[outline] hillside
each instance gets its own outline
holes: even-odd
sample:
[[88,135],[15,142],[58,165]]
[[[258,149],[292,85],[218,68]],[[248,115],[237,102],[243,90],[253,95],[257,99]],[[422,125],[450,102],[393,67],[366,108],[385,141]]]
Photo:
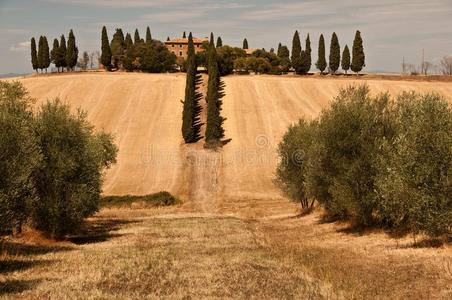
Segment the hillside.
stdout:
[[[114,133],[120,150],[118,162],[107,174],[103,192],[108,195],[143,194],[167,190],[184,197],[188,192],[187,179],[194,174],[186,174],[192,165],[184,156],[198,154],[197,170],[200,163],[206,164],[206,157],[200,152],[191,152],[199,147],[185,146],[180,133],[182,105],[179,100],[184,98],[185,78],[183,74],[115,74],[99,73],[25,78],[20,80],[40,102],[57,97],[70,104],[73,108],[80,107],[88,112],[89,119],[98,127]],[[210,170],[215,173],[216,183],[206,183],[202,185],[207,190],[209,185],[215,184],[215,194],[222,199],[240,198],[255,199],[266,199],[279,197],[279,192],[272,183],[277,157],[275,151],[279,141],[289,124],[296,122],[300,116],[315,117],[344,86],[365,81],[352,79],[303,78],[268,76],[231,76],[224,78],[226,86],[223,109],[223,115],[228,119],[225,123],[226,137],[232,139],[221,152],[211,154],[209,160],[223,160]],[[397,81],[375,79],[366,81],[373,92],[389,92],[393,94],[412,89],[421,92],[437,91],[452,101],[452,84],[443,82]],[[203,181],[211,177],[204,172]]]
[[[179,100],[184,96],[185,78],[183,74],[117,74],[100,73],[34,77],[20,79],[39,103],[57,96],[75,108],[79,106],[87,111],[89,119],[98,127],[115,133],[120,150],[118,163],[107,173],[104,194],[145,194],[167,189],[183,199],[185,204],[163,208],[148,208],[144,206],[105,208],[86,221],[82,231],[62,242],[56,242],[34,231],[26,231],[22,234],[5,238],[0,245],[0,297],[23,299],[50,298],[179,298],[340,299],[451,299],[452,255],[451,247],[420,236],[414,241],[412,236],[407,235],[396,238],[381,230],[358,231],[348,222],[329,222],[323,217],[321,207],[306,215],[300,215],[299,205],[282,197],[272,181],[277,160],[275,149],[287,127],[301,116],[314,117],[328,104],[342,86],[354,83],[353,79],[306,78],[259,76],[232,76],[224,78],[226,87],[222,114],[227,118],[225,123],[226,137],[232,140],[219,152],[203,150],[202,142],[192,145],[184,145],[180,134],[182,105]],[[403,90],[415,89],[420,92],[438,91],[452,101],[452,84],[443,82],[397,81],[376,79],[366,81],[374,92],[389,91],[396,94]]]

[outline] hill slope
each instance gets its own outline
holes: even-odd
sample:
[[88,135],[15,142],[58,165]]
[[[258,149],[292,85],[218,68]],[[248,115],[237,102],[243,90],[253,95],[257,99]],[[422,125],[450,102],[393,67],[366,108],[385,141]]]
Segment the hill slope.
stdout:
[[[182,106],[179,100],[184,98],[185,74],[116,74],[100,73],[25,78],[20,80],[40,102],[59,96],[63,101],[71,104],[73,108],[80,107],[88,112],[89,119],[98,127],[114,133],[120,150],[118,164],[108,171],[104,187],[105,194],[146,194],[166,189],[183,197],[190,193],[190,181],[197,181],[197,194],[207,190],[204,196],[222,199],[271,199],[280,198],[279,192],[272,183],[277,162],[276,147],[288,125],[297,121],[300,116],[314,117],[330,102],[340,88],[352,83],[363,83],[353,79],[303,78],[268,76],[231,76],[224,78],[226,87],[222,114],[227,118],[225,123],[226,137],[233,139],[219,152],[202,155],[202,141],[197,145],[184,146],[180,133]],[[369,80],[368,84],[373,92],[389,91],[393,94],[412,89],[422,92],[437,91],[452,100],[452,83],[436,82]]]

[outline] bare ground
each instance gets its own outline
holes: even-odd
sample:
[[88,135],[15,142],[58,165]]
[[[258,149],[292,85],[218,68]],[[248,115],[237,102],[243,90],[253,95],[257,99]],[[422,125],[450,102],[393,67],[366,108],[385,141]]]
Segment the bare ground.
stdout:
[[[39,101],[58,96],[68,103],[86,109],[90,120],[96,125],[116,134],[120,151],[118,164],[106,174],[105,194],[143,194],[165,190],[175,193],[185,201],[179,207],[148,209],[105,209],[89,220],[84,234],[72,237],[62,243],[54,243],[29,232],[19,237],[9,237],[0,246],[0,298],[94,298],[98,299],[127,298],[256,298],[351,299],[450,299],[452,295],[452,252],[450,246],[414,247],[412,237],[394,238],[381,231],[358,233],[345,224],[324,222],[320,209],[309,215],[301,216],[297,205],[282,197],[272,183],[277,159],[275,152],[277,144],[288,125],[302,116],[313,117],[326,107],[339,88],[355,80],[259,76],[233,76],[224,78],[226,85],[223,115],[228,118],[225,123],[226,137],[233,139],[220,152],[202,150],[202,142],[187,146],[182,143],[180,124],[185,77],[180,75],[106,74],[99,73],[21,79]],[[374,92],[389,91],[393,94],[410,88],[423,92],[437,91],[452,102],[452,84],[443,82],[404,82],[376,79],[366,81]]]

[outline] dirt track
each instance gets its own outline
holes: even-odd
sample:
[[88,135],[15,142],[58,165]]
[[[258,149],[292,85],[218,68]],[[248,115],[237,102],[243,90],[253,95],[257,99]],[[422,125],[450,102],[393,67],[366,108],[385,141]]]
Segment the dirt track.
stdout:
[[[165,190],[175,193],[182,197],[203,195],[207,198],[221,199],[201,208],[202,211],[213,211],[222,203],[226,206],[229,200],[244,199],[283,200],[272,182],[277,159],[275,151],[278,143],[288,125],[296,121],[300,116],[313,117],[335,96],[340,88],[355,81],[347,80],[266,76],[230,76],[224,78],[226,95],[223,99],[223,114],[227,119],[225,123],[226,138],[232,139],[221,152],[206,154],[202,147],[203,140],[197,145],[185,146],[180,134],[182,106],[179,100],[184,96],[185,78],[184,74],[119,74],[96,73],[19,79],[40,102],[59,96],[65,102],[71,104],[73,108],[80,107],[88,112],[89,119],[98,127],[114,133],[120,150],[117,164],[108,172],[104,186],[104,194],[144,194]],[[437,91],[452,101],[452,82],[436,82],[369,80],[368,84],[373,92],[387,91],[396,94],[403,90],[414,89],[421,92]],[[187,155],[195,159],[195,164],[186,160]]]

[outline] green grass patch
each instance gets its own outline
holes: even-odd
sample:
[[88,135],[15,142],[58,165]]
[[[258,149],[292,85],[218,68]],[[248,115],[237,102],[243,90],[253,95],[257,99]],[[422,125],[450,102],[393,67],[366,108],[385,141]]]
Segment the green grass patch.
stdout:
[[170,206],[180,204],[183,202],[168,192],[163,191],[161,192],[143,196],[125,195],[127,196],[109,196],[101,197],[99,204],[100,208],[105,207],[119,207],[130,206],[134,203],[141,203],[147,206],[159,207],[162,206]]

